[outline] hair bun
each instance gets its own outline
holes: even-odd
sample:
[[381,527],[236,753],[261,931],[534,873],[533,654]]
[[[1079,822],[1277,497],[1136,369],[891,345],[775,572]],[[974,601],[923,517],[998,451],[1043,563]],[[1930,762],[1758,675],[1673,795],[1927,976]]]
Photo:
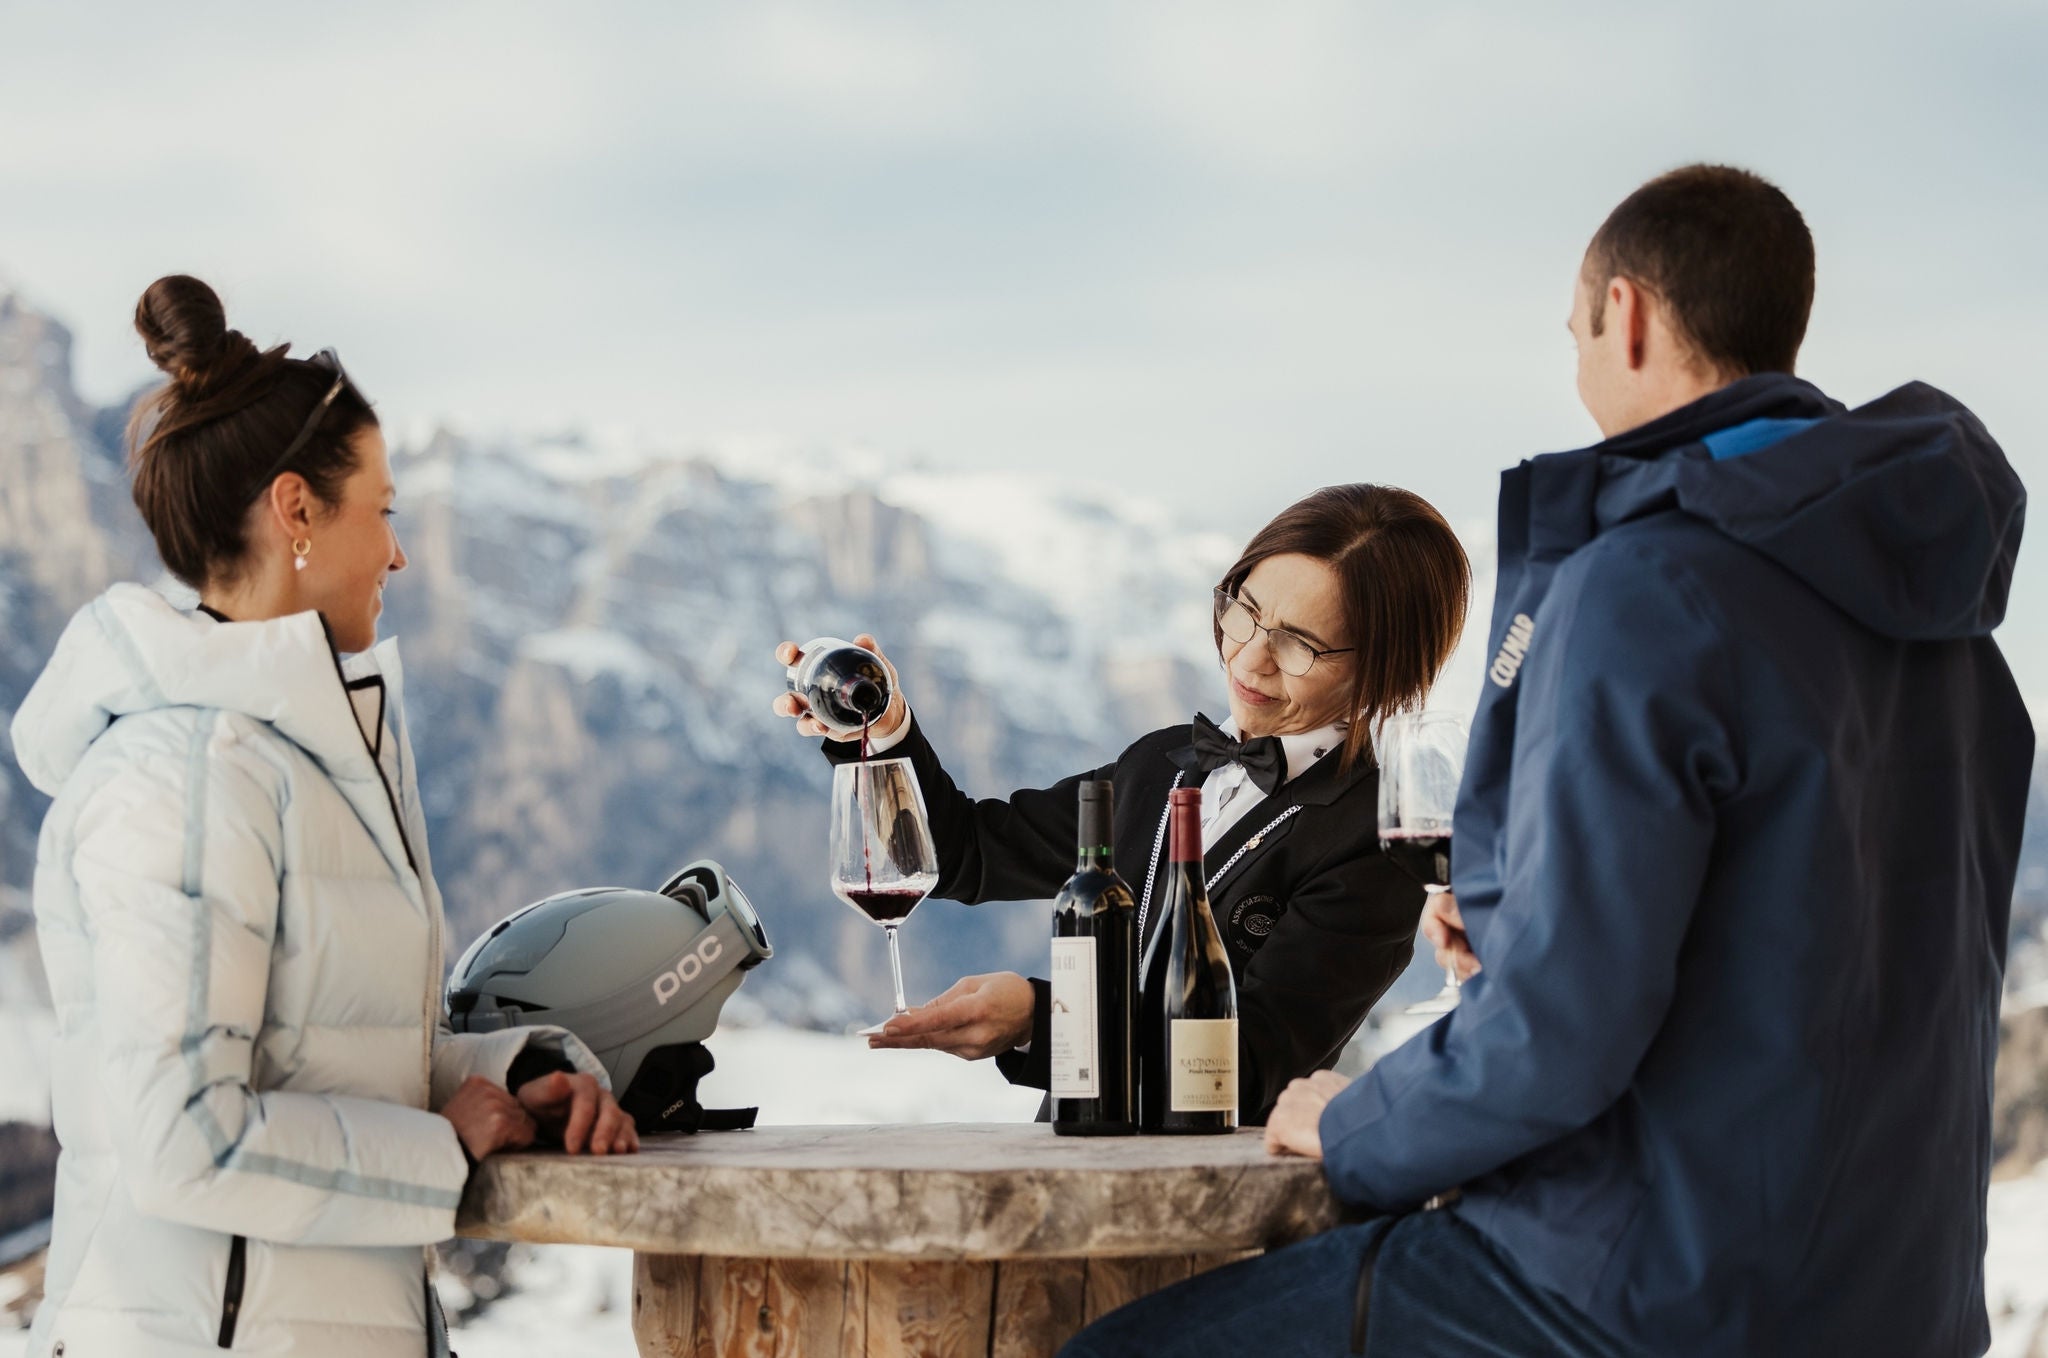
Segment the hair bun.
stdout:
[[224,308],[216,292],[201,280],[184,274],[159,278],[141,295],[134,322],[152,362],[170,377],[182,396],[200,400],[232,381],[262,357],[255,344],[239,331],[227,329]]

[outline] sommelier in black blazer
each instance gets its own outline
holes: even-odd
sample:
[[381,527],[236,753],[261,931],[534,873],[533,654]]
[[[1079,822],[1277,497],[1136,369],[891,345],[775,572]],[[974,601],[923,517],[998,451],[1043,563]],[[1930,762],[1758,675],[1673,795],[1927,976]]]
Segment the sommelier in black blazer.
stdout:
[[[1409,491],[1363,484],[1323,488],[1284,511],[1254,537],[1216,589],[1213,638],[1226,678],[1230,718],[1219,727],[1204,717],[1143,736],[1109,764],[1045,787],[977,801],[957,788],[898,692],[871,734],[871,754],[912,759],[928,806],[941,874],[934,896],[969,903],[1050,898],[1073,869],[1081,780],[1113,780],[1115,862],[1140,902],[1141,948],[1159,922],[1167,793],[1175,787],[1201,787],[1205,868],[1211,904],[1235,973],[1239,1008],[1239,1089],[1243,1122],[1261,1124],[1287,1082],[1332,1065],[1373,1004],[1410,961],[1424,893],[1377,850],[1377,772],[1368,732],[1384,716],[1420,704],[1461,632],[1469,589],[1469,562],[1441,514]],[[998,973],[967,977],[934,1000],[892,1020],[870,1045],[938,1048],[972,1060],[994,1055],[1011,1082],[1043,1088],[1048,1084],[1049,989],[1046,981]],[[826,734],[791,694],[776,703],[808,735]],[[860,758],[859,744],[826,740],[826,755],[836,763]],[[777,659],[794,664],[795,647],[784,645]]]

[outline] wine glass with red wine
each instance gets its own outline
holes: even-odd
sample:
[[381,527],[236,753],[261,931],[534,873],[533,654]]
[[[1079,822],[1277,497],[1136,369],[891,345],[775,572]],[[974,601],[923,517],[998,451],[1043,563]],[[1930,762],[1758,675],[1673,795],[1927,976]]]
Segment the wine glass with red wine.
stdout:
[[[1389,719],[1382,728],[1380,748],[1379,833],[1382,852],[1432,894],[1450,889],[1450,852],[1454,808],[1465,761],[1467,734],[1464,720],[1446,712],[1407,713]],[[1455,968],[1446,968],[1446,986],[1433,998],[1410,1007],[1406,1013],[1424,1015],[1447,1013],[1458,1005],[1460,983]]]
[[886,931],[894,986],[894,1013],[907,1013],[897,934],[902,923],[938,882],[937,860],[926,808],[911,761],[899,758],[846,763],[835,768],[831,818],[832,889],[837,896]]

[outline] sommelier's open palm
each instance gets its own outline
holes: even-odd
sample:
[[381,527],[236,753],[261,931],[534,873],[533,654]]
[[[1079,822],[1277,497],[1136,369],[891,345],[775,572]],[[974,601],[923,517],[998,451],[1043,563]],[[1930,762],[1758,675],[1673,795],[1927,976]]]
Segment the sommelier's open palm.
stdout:
[[[872,634],[863,633],[853,638],[854,644],[873,652],[888,669],[892,693],[890,704],[873,724],[871,735],[877,739],[887,739],[898,731],[907,717],[908,709],[895,668]],[[777,715],[796,718],[798,734],[807,737],[837,738],[833,733],[811,716],[802,698],[792,693],[783,693],[774,700],[773,709]],[[797,643],[785,641],[779,644],[775,653],[777,663],[787,668],[797,664],[803,654]]]
[[946,1051],[967,1060],[983,1059],[1017,1047],[1030,1038],[1035,1002],[1032,984],[1019,974],[1006,972],[965,977],[935,999],[891,1019],[880,1032],[869,1035],[869,1046],[878,1049],[926,1048]]

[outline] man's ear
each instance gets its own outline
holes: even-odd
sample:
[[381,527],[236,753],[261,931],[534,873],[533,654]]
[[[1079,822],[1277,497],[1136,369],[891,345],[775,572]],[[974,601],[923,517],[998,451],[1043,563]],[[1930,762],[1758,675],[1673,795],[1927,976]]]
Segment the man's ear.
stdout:
[[1616,327],[1624,343],[1627,364],[1631,371],[1639,371],[1646,362],[1649,324],[1648,299],[1641,289],[1630,279],[1618,276],[1609,281],[1607,303],[1611,323]]

